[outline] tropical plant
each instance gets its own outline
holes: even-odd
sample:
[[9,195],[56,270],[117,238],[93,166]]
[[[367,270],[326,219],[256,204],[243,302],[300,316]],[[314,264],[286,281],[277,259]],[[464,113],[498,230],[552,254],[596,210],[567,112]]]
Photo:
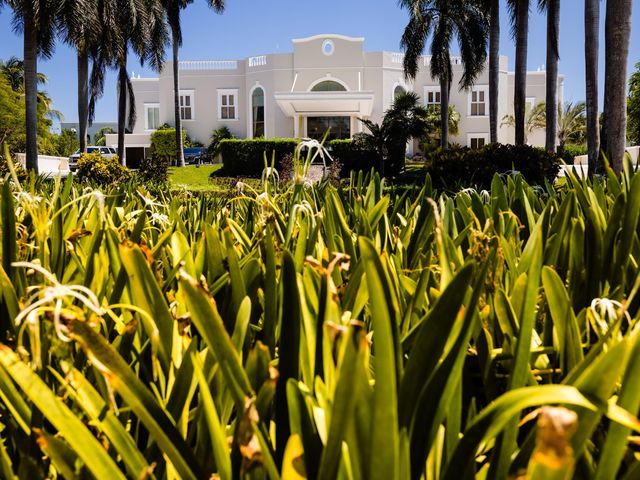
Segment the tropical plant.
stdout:
[[0,75],[0,152],[4,152],[4,145],[8,140],[10,143],[12,137],[24,133],[25,128],[23,99],[19,93],[12,88],[7,80],[4,76]]
[[489,48],[489,106],[490,128],[490,143],[498,143],[498,112],[499,108],[498,104],[499,90],[500,56],[500,4],[499,0],[487,0],[490,19]]
[[[165,11],[168,24],[171,30],[172,46],[172,58],[174,97],[174,108],[175,128],[176,142],[179,154],[178,161],[178,166],[185,167],[185,162],[183,148],[183,138],[179,133],[182,129],[180,106],[179,71],[179,49],[182,44],[182,33],[180,19],[180,12],[193,2],[193,0],[160,0]],[[214,9],[217,13],[221,13],[224,9],[224,0],[206,0],[210,7]]]
[[101,146],[105,146],[106,144],[106,135],[116,133],[111,127],[102,127],[102,128],[98,130],[94,136],[93,143],[94,145]]
[[622,171],[626,145],[626,139],[627,111],[626,107],[627,89],[627,66],[631,28],[631,22],[632,0],[608,0],[606,6],[605,31],[605,74],[603,122],[601,139],[602,143],[602,151],[617,173]]
[[635,66],[635,71],[631,76],[629,80],[629,95],[627,101],[627,110],[628,122],[627,135],[630,142],[636,145],[640,145],[640,61]]
[[207,148],[209,156],[213,159],[219,155],[221,150],[221,145],[220,143],[222,140],[235,138],[227,126],[223,126],[213,130],[208,148]]
[[[527,143],[531,134],[537,130],[545,129],[546,125],[546,104],[542,102],[537,104],[532,108],[527,104],[524,128],[524,142]],[[501,127],[503,126],[516,127],[516,118],[512,115],[508,114],[502,118]]]
[[116,156],[107,158],[102,156],[98,151],[91,153],[82,153],[77,164],[78,168],[77,173],[78,178],[82,181],[92,182],[104,187],[120,184],[132,178],[131,172],[128,168],[121,164],[119,160]]
[[557,117],[559,105],[558,98],[558,75],[559,53],[560,15],[560,0],[538,0],[538,4],[540,9],[546,12],[547,18],[546,66],[546,127],[545,148],[549,151],[556,151],[556,147],[558,139],[558,128],[559,122]]
[[[436,148],[441,145],[441,135],[440,124],[441,114],[439,105],[427,106],[426,123],[427,121],[426,132],[420,143],[420,148],[423,153]],[[460,114],[456,111],[454,106],[450,104],[448,117],[449,125],[449,135],[458,135],[459,131]]]
[[[434,191],[427,176],[419,188],[390,187],[377,175],[355,174],[343,187],[297,181],[282,187],[271,168],[257,187],[239,183],[229,195],[201,196],[125,184],[99,191],[65,182],[1,185],[0,350],[1,471],[3,477],[188,478],[420,478],[431,479],[494,478],[495,465],[506,458],[505,474],[524,471],[529,478],[615,478],[640,469],[628,437],[639,430],[640,306],[638,299],[640,254],[634,243],[640,200],[640,175],[627,168],[622,176],[582,181],[569,172],[562,186],[529,187],[518,174],[493,177],[489,191],[466,190],[448,194]],[[548,462],[548,443],[555,445],[559,463]],[[298,169],[311,163],[296,149]],[[559,431],[552,430],[547,421],[553,414]],[[537,409],[553,404],[565,410]]]
[[430,69],[431,76],[438,79],[440,83],[441,113],[441,145],[446,148],[449,140],[448,129],[449,96],[453,78],[452,64],[450,54],[451,42],[456,39],[460,47],[463,72],[459,84],[461,90],[470,88],[479,74],[484,70],[487,55],[488,17],[485,13],[481,1],[471,0],[400,0],[400,5],[409,11],[409,21],[401,38],[401,46],[405,52],[404,61],[404,70],[406,78],[415,79],[418,69],[418,60],[425,50],[427,39],[431,39],[430,52],[431,50]]
[[585,75],[586,97],[586,127],[588,151],[588,170],[590,175],[599,170],[600,142],[600,125],[598,105],[598,70],[600,5],[599,7],[600,0],[585,0],[585,12],[584,16],[585,32]]
[[557,115],[558,123],[557,127],[558,145],[558,153],[563,156],[566,143],[583,143],[586,139],[586,121],[585,116],[586,106],[585,102],[566,102],[563,106],[559,105]]
[[406,146],[409,139],[422,137],[427,131],[429,125],[427,120],[428,110],[421,104],[420,97],[414,92],[404,92],[396,96],[392,105],[384,114],[382,123],[378,125],[368,119],[358,119],[368,128],[371,142],[375,147],[382,161],[383,173],[389,176],[397,176],[404,167],[406,152]]
[[71,155],[79,149],[80,145],[76,132],[72,130],[68,129],[62,129],[60,134],[54,136],[56,147],[56,156],[67,157]]
[[525,144],[527,135],[525,126],[527,113],[526,108],[527,61],[530,0],[508,0],[507,4],[509,9],[512,28],[512,35],[516,44],[515,72],[514,89],[514,114],[515,140],[516,145],[520,145]]

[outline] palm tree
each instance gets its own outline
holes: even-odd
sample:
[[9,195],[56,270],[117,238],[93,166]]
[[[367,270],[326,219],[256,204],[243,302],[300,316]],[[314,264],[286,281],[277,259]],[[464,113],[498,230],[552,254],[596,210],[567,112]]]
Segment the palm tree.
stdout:
[[490,139],[491,143],[498,143],[498,138],[497,132],[498,128],[498,106],[500,59],[499,55],[500,41],[500,4],[499,0],[489,0],[490,24],[489,55],[489,105],[490,127]]
[[598,107],[598,63],[599,41],[599,4],[600,0],[585,0],[585,71],[586,93],[586,120],[588,155],[588,170],[589,174],[596,172],[599,163],[600,141],[600,137]]
[[627,65],[631,27],[632,0],[608,0],[606,7],[605,32],[605,75],[604,120],[602,132],[602,149],[616,172],[622,171],[626,142],[626,108],[627,86]]
[[59,0],[4,0],[12,9],[14,13],[14,24],[17,30],[23,32],[23,47],[25,107],[26,153],[26,168],[38,173],[37,137],[38,125],[38,104],[37,100],[38,88],[37,61],[39,55],[47,59],[53,52],[56,29],[55,20],[60,4]]
[[546,10],[547,16],[547,35],[546,58],[546,134],[545,147],[547,151],[556,151],[558,118],[556,118],[558,110],[558,73],[559,51],[560,6],[560,0],[539,0],[539,6],[541,10]]
[[78,130],[80,149],[81,153],[86,151],[89,102],[89,61],[90,53],[95,47],[100,38],[100,23],[98,13],[98,2],[94,1],[85,2],[81,0],[66,0],[64,4],[59,21],[65,42],[75,47],[77,51],[77,78],[78,112]]
[[516,41],[515,77],[514,92],[514,98],[515,142],[517,146],[526,143],[525,126],[526,94],[527,72],[528,27],[529,13],[529,0],[508,0],[508,5],[510,12],[512,27],[512,34]]
[[[537,104],[532,108],[526,107],[525,110],[524,137],[524,145],[528,142],[530,135],[536,130],[545,129],[547,123],[546,116],[546,104],[542,102]],[[516,124],[516,118],[512,115],[506,115],[502,118],[501,127],[504,126],[514,127]]]
[[[179,49],[182,44],[182,35],[180,21],[180,11],[188,6],[194,0],[162,0],[163,7],[166,13],[168,23],[171,30],[172,42],[173,77],[174,97],[174,111],[175,121],[176,143],[178,150],[178,166],[185,167],[185,162],[183,148],[183,142],[179,98]],[[209,5],[218,13],[224,11],[224,0],[208,0]]]
[[404,166],[407,142],[411,138],[420,138],[425,134],[429,125],[427,108],[421,104],[419,95],[414,92],[404,92],[396,96],[393,105],[385,113],[382,123],[379,125],[367,119],[360,119],[371,133],[367,135],[381,158],[384,174],[394,176],[398,174]]
[[484,68],[487,54],[488,19],[480,0],[400,0],[400,5],[408,9],[410,17],[401,40],[401,46],[405,50],[404,65],[405,77],[414,80],[418,70],[418,60],[424,51],[427,38],[431,36],[431,56],[430,68],[431,76],[440,80],[441,110],[441,140],[443,148],[448,146],[448,127],[449,97],[453,76],[453,72],[450,53],[451,41],[455,36],[460,47],[463,72],[459,85],[463,89],[469,89]]
[[564,148],[567,142],[577,143],[584,139],[586,127],[585,118],[585,114],[586,106],[585,102],[566,102],[563,106],[558,104],[557,115],[557,127],[558,153],[561,157],[564,153]]

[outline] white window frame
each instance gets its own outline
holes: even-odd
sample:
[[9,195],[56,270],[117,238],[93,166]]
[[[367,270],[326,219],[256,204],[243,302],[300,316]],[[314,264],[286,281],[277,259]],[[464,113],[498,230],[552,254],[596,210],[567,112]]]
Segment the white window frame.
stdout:
[[195,90],[179,90],[179,97],[190,97],[190,104],[188,108],[192,109],[191,110],[191,119],[186,119],[182,118],[182,110],[180,109],[185,108],[179,105],[180,111],[181,121],[188,121],[186,122],[194,121],[196,117],[195,114]]
[[[489,114],[489,89],[488,85],[478,85],[471,88],[468,93],[468,103],[467,118],[488,118]],[[474,92],[483,92],[484,96],[485,114],[483,115],[472,115],[472,96]],[[479,101],[475,103],[480,103]]]
[[[239,100],[238,89],[217,89],[217,113],[218,121],[224,122],[231,121],[239,121]],[[222,95],[233,95],[234,99],[234,118],[222,118]]]
[[490,134],[488,133],[468,133],[467,136],[467,147],[472,148],[471,144],[471,140],[474,139],[483,139],[484,141],[484,146],[488,145],[489,143]]
[[440,106],[442,102],[436,101],[438,102],[429,102],[428,97],[429,93],[434,93],[434,98],[435,100],[435,95],[436,93],[441,94],[441,91],[440,86],[424,86],[424,105],[425,107],[436,106]]
[[[148,114],[148,110],[153,108],[157,108],[159,113],[160,105],[160,103],[146,103],[144,104],[145,126],[145,130],[148,131],[154,131],[158,128],[150,128],[148,121],[149,119]],[[158,126],[160,126],[160,122],[159,115],[158,116]]]

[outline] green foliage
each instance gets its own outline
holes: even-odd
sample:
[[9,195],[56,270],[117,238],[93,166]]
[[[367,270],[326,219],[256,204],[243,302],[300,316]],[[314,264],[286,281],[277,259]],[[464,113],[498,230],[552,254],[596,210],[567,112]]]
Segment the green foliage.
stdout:
[[[150,138],[151,142],[151,146],[150,147],[152,156],[164,159],[165,162],[170,162],[175,160],[178,152],[176,141],[176,132],[174,128],[163,128],[157,130],[152,133]],[[186,131],[183,129],[183,143],[186,138]]]
[[235,139],[225,139],[220,141],[220,152],[222,157],[224,173],[229,176],[235,176],[258,177],[262,175],[265,165],[265,154],[269,164],[273,155],[275,155],[275,167],[278,171],[281,166],[281,162],[285,155],[292,154],[299,142],[295,139],[283,138],[270,138],[268,139],[260,138],[243,140]]
[[629,80],[629,95],[627,101],[627,107],[628,123],[627,134],[629,141],[636,145],[640,145],[640,61],[635,66],[635,70],[632,74]]
[[364,171],[369,171],[373,168],[380,172],[380,159],[374,146],[366,135],[360,134],[355,134],[352,139],[338,140],[340,139],[333,140],[328,144],[333,160],[341,162],[340,177],[346,177],[350,176],[351,172]]
[[476,150],[465,148],[452,148],[445,150],[436,150],[427,156],[426,172],[429,173],[435,185],[451,188],[474,186],[484,189],[490,188],[495,174],[502,174],[512,172],[519,172],[532,184],[544,185],[546,181],[553,182],[559,170],[560,157],[543,149],[533,147],[526,145],[521,146],[497,144],[491,144]]
[[20,134],[24,135],[25,124],[24,103],[24,99],[19,93],[12,90],[7,80],[0,74],[0,151],[1,153],[5,142],[11,143],[12,138]]
[[111,158],[105,158],[98,152],[81,154],[77,164],[78,168],[77,175],[80,180],[85,181],[94,182],[103,186],[116,185],[124,182],[132,178],[132,172],[126,167],[120,164],[117,155]]
[[[435,191],[428,176],[412,189],[388,185],[377,173],[352,175],[349,182],[336,187],[327,182],[309,186],[297,181],[280,187],[273,172],[232,196],[179,194],[129,183],[94,191],[73,183],[3,184],[0,193],[1,250],[0,287],[0,470],[2,478],[154,478],[466,479],[487,479],[496,459],[506,458],[506,470],[531,478],[619,478],[640,468],[630,437],[640,432],[640,351],[639,244],[640,175],[627,166],[623,175],[580,180],[569,173],[562,184],[530,187],[521,176],[494,176],[487,192],[466,189],[450,194]],[[306,163],[296,151],[295,178],[301,178]]]
[[[525,143],[534,132],[538,130],[544,130],[546,126],[546,104],[543,102],[536,104],[532,109],[529,104],[526,104],[525,111]],[[502,119],[500,126],[507,126],[515,129],[515,117],[512,115],[505,115]]]
[[56,147],[56,156],[67,157],[71,155],[78,150],[79,146],[79,141],[76,133],[71,130],[67,129],[63,129],[60,134],[54,136]]
[[586,144],[578,144],[580,145],[572,144],[568,144],[564,146],[562,156],[561,154],[563,160],[566,164],[571,165],[574,163],[574,158],[577,156],[588,155],[588,149]]
[[221,146],[220,142],[223,140],[235,138],[227,126],[223,126],[213,131],[210,139],[210,143],[207,149],[210,157],[213,159],[220,154],[221,150]]
[[142,181],[157,184],[162,184],[167,182],[168,178],[168,172],[169,164],[165,158],[152,155],[149,155],[141,160],[137,171],[137,175]]
[[94,135],[93,144],[97,146],[106,146],[106,135],[109,134],[113,134],[117,132],[112,128],[110,127],[103,127]]
[[[420,139],[420,150],[425,153],[435,149],[440,145],[441,135],[441,105],[433,105],[427,108],[426,120],[427,124],[425,128],[426,132],[423,138]],[[449,125],[449,134],[454,136],[459,133],[460,114],[456,111],[454,106],[450,104],[448,117]]]

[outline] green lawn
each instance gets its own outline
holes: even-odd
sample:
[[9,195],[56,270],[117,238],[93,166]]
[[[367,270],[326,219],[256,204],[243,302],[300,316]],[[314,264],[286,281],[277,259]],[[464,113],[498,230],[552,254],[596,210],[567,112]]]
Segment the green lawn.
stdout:
[[220,164],[216,165],[203,165],[199,167],[191,165],[182,168],[176,167],[169,167],[169,179],[173,187],[183,188],[194,191],[218,191],[220,188],[219,182],[213,182],[209,180],[209,175],[223,166]]

